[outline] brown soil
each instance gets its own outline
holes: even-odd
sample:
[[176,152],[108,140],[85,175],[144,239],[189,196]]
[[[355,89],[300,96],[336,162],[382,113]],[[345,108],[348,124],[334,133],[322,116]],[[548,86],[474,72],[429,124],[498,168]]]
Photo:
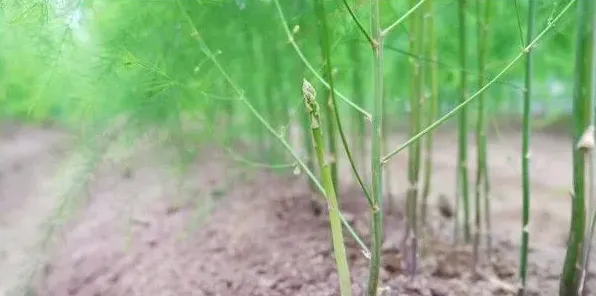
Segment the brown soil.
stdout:
[[[303,176],[293,176],[290,169],[282,174],[247,169],[210,150],[204,150],[197,162],[180,179],[152,153],[125,154],[113,150],[95,175],[84,202],[70,207],[72,218],[56,238],[47,258],[36,253],[40,226],[55,213],[53,209],[62,200],[49,192],[46,184],[53,179],[57,159],[64,159],[65,135],[51,130],[19,127],[0,137],[0,253],[0,294],[5,294],[37,266],[41,267],[40,277],[28,286],[29,295],[218,295],[337,295],[337,275],[334,269],[328,224],[325,215],[315,216],[310,209],[310,195]],[[406,155],[399,155],[391,163],[388,179],[396,213],[385,217],[386,233],[381,272],[383,295],[511,295],[516,283],[518,247],[520,227],[519,134],[509,132],[493,139],[490,146],[493,214],[494,251],[490,260],[483,256],[479,275],[472,272],[472,254],[470,246],[452,246],[452,220],[441,216],[437,206],[439,194],[451,197],[454,191],[456,139],[453,134],[443,133],[438,137],[435,152],[434,191],[431,198],[432,226],[423,242],[419,274],[411,278],[405,275],[401,261],[404,251],[399,244],[404,226],[398,206],[403,204]],[[532,199],[530,289],[534,295],[555,295],[564,254],[564,245],[569,225],[570,202],[567,192],[570,185],[570,144],[567,138],[545,134],[535,134],[532,139]],[[357,190],[350,187],[352,181],[348,170],[342,167],[342,208],[362,237],[368,237],[366,203]],[[355,295],[361,295],[367,275],[368,261],[354,242],[347,238]],[[395,138],[392,144],[402,143],[404,138]],[[589,289],[596,284],[590,276]]]

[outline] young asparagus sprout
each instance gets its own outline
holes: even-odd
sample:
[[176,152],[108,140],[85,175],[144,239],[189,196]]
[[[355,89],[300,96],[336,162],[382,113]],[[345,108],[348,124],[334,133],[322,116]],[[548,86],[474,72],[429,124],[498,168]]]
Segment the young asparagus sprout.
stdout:
[[316,91],[308,81],[304,78],[302,88],[304,102],[311,122],[311,128],[317,160],[321,174],[329,213],[329,219],[332,235],[332,242],[339,278],[340,291],[342,296],[351,296],[351,281],[346,252],[344,242],[343,233],[336,194],[332,178],[330,164],[325,160],[324,143],[321,127],[320,112],[316,99]]

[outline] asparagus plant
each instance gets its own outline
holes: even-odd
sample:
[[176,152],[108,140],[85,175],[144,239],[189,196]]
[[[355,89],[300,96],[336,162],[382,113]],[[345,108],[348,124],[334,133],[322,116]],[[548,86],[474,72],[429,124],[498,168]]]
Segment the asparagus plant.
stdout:
[[[526,295],[527,273],[528,256],[529,234],[530,202],[530,169],[529,165],[530,157],[530,144],[531,124],[530,120],[532,89],[533,65],[533,55],[530,51],[526,56],[525,65],[525,84],[523,104],[523,120],[522,151],[521,159],[522,167],[522,219],[521,240],[520,263],[519,273],[520,283],[518,293],[519,296]],[[529,6],[527,24],[527,30],[526,47],[534,36],[534,22],[536,11],[536,4],[534,0],[529,0]]]
[[373,73],[372,77],[373,91],[372,133],[371,138],[371,165],[372,191],[371,220],[372,238],[371,257],[368,281],[366,291],[366,296],[376,296],[377,292],[380,267],[380,262],[382,238],[382,227],[383,175],[382,177],[383,170],[381,161],[383,114],[383,38],[381,29],[380,14],[380,0],[372,0],[370,3],[371,18],[370,16],[371,26],[373,61]]
[[[467,133],[467,108],[462,108],[458,118],[458,167],[459,181],[457,185],[457,198],[461,198],[461,205],[463,208],[463,229],[464,239],[466,243],[470,241],[469,195],[468,188],[467,147],[468,140]],[[466,73],[467,65],[467,43],[466,16],[467,0],[458,0],[459,37],[459,42],[460,74],[460,104],[464,103],[467,97],[467,77]]]
[[[484,94],[479,94],[476,129],[477,163],[475,191],[475,223],[474,246],[474,266],[478,263],[480,239],[482,231],[482,213],[484,210],[484,223],[489,256],[491,251],[490,208],[488,165],[487,138],[486,131],[486,116],[485,99]],[[488,32],[491,13],[492,9],[490,1],[476,0],[477,15],[478,65],[478,87],[481,88],[486,82],[486,62],[488,54]],[[481,208],[484,203],[484,209]]]
[[[484,112],[484,96],[482,93],[477,103],[478,107],[477,111],[476,134],[477,162],[476,176],[475,193],[475,226],[474,239],[473,262],[475,268],[478,263],[480,239],[481,227],[481,204],[480,204],[484,171],[484,166],[486,159],[486,154],[484,149],[483,136],[485,132]],[[480,88],[484,83],[486,50],[485,46],[486,40],[486,20],[483,15],[484,1],[480,0],[476,0],[477,37],[478,73],[478,84]]]
[[[406,232],[408,237],[409,256],[406,260],[409,274],[414,274],[416,270],[417,238],[418,234],[418,225],[417,220],[418,208],[417,203],[419,192],[419,183],[420,157],[421,151],[419,143],[414,143],[409,147],[408,160],[408,178],[409,186],[407,192],[406,208],[407,214],[407,228]],[[419,59],[410,58],[410,74],[411,78],[410,87],[410,94],[411,120],[410,135],[414,136],[420,131],[421,119],[421,108],[423,97],[423,68],[421,67]],[[422,23],[423,19],[423,10],[418,10],[411,15],[410,22],[410,52],[417,56],[422,56],[423,35],[424,35]],[[414,8],[419,1],[415,0],[410,0],[410,6]]]
[[[439,96],[439,68],[437,42],[435,23],[434,0],[428,0],[426,7],[426,19],[428,22],[424,29],[427,36],[427,44],[426,48],[429,62],[427,71],[429,74],[430,94],[427,106],[426,125],[429,125],[436,120],[438,110]],[[428,212],[428,199],[431,189],[433,165],[433,132],[427,133],[424,150],[425,159],[424,166],[424,186],[422,190],[421,219],[422,225],[426,225]]]
[[567,250],[560,283],[559,295],[579,295],[581,269],[584,261],[583,255],[585,240],[585,230],[586,226],[585,209],[586,185],[586,173],[587,155],[589,151],[582,141],[584,134],[589,130],[592,123],[594,78],[593,69],[594,50],[593,45],[594,36],[595,6],[594,1],[578,1],[577,10],[577,41],[575,63],[575,75],[573,101],[573,186],[572,198],[571,225],[567,246]]
[[[328,206],[330,226],[331,227],[334,255],[339,276],[340,290],[342,296],[349,296],[352,294],[351,289],[351,281],[344,241],[338,203],[332,177],[331,166],[326,158],[323,137],[321,129],[321,121],[319,107],[316,101],[316,93],[313,87],[308,81],[304,80],[302,89],[304,101],[310,118],[314,147],[316,154],[317,162],[320,170]],[[326,120],[332,120],[331,118]]]

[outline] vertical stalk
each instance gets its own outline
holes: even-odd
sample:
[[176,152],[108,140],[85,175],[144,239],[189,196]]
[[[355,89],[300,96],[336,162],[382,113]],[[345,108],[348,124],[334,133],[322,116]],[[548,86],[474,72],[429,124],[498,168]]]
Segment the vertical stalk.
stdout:
[[[477,152],[477,165],[475,191],[475,222],[474,245],[474,266],[477,266],[479,254],[479,249],[482,224],[482,203],[484,200],[484,211],[487,236],[490,237],[488,226],[490,222],[490,218],[488,189],[488,163],[486,131],[486,112],[484,100],[484,94],[480,94],[478,103],[476,132]],[[491,8],[491,2],[486,0],[476,0],[477,17],[478,21],[477,27],[478,49],[478,87],[480,88],[485,85],[486,79],[486,63],[488,52],[487,40]],[[489,245],[489,255],[490,253],[490,243]]]
[[[492,244],[491,209],[490,184],[490,180],[488,168],[488,159],[487,161],[488,155],[486,149],[486,133],[482,136],[484,136],[484,154],[486,155],[485,160],[483,171],[483,187],[485,222],[484,220],[485,226],[486,240],[489,258],[492,253]],[[490,9],[489,11],[486,13],[490,13]]]
[[328,30],[324,0],[315,0],[315,11],[317,15],[319,32],[320,47],[324,65],[324,78],[329,85],[329,89],[325,91],[326,93],[325,115],[327,119],[326,122],[326,128],[328,132],[327,140],[329,145],[330,161],[332,179],[335,186],[339,186],[338,181],[337,165],[338,159],[336,143],[337,141],[336,130],[337,126],[334,120],[336,111],[334,106],[335,98],[335,94],[334,81],[332,71],[332,64],[330,50],[329,34]]
[[371,207],[371,219],[372,237],[371,258],[368,281],[366,291],[366,296],[376,296],[378,285],[382,239],[382,204],[383,200],[382,173],[382,156],[381,154],[383,118],[383,37],[381,34],[379,0],[372,0],[370,5],[371,11],[371,33],[374,43],[372,46],[373,54],[373,102],[372,125],[371,148],[372,195],[373,203]]
[[[420,65],[419,59],[422,55],[422,42],[424,33],[422,30],[422,9],[412,13],[410,20],[409,49],[412,54],[417,58],[409,58],[411,79],[410,88],[411,122],[410,135],[412,137],[419,133],[420,129],[420,111],[422,100],[422,69]],[[420,161],[420,142],[416,142],[408,147],[408,178],[409,186],[407,192],[406,208],[407,214],[407,230],[409,251],[409,255],[406,261],[408,267],[408,271],[412,276],[416,271],[417,237],[418,233],[417,212],[418,188]],[[410,0],[410,6],[414,7],[418,4],[418,0]]]
[[460,193],[461,189],[459,185],[461,176],[459,173],[459,166],[456,166],[456,170],[455,175],[456,181],[455,196],[456,196],[455,200],[454,215],[454,222],[453,227],[454,225],[453,234],[453,244],[457,244],[459,242],[460,230],[460,224],[461,204],[461,195]]
[[[483,103],[484,94],[481,94],[478,99],[477,122],[476,128],[477,156],[476,185],[475,183],[475,225],[473,251],[473,264],[476,269],[478,262],[480,238],[480,222],[481,218],[480,205],[481,186],[483,173],[482,169],[485,155],[482,154],[482,145],[481,141],[482,133],[484,133],[484,101]],[[485,59],[484,52],[485,37],[484,32],[484,21],[482,18],[482,0],[476,0],[477,35],[478,40],[477,43],[478,65],[478,83],[481,88],[484,82]]]
[[328,205],[329,216],[334,254],[339,277],[340,292],[342,296],[351,296],[351,281],[344,241],[338,203],[332,178],[331,171],[331,164],[326,160],[323,137],[320,124],[320,116],[319,107],[316,101],[316,93],[314,89],[308,81],[304,80],[302,90],[305,103],[310,118],[312,134],[317,160],[321,174],[324,189]]
[[[370,205],[374,204],[373,203],[369,191],[357,168],[356,162],[353,157],[347,138],[344,132],[343,125],[341,121],[340,114],[338,109],[335,94],[334,96],[333,92],[328,103],[332,110],[332,115],[334,115],[335,126],[337,129],[338,134],[347,157],[353,173],[365,196]],[[329,52],[329,47],[327,42],[327,52]],[[324,23],[326,24],[326,18],[323,18]],[[331,89],[333,89],[333,84],[330,83]],[[337,187],[337,183],[335,183]]]
[[[383,191],[387,198],[387,206],[386,204],[387,213],[392,214],[396,209],[394,196],[391,195],[392,189],[391,182],[386,180],[392,180],[392,171],[391,166],[385,166],[384,169],[384,176],[383,174],[384,181],[383,185],[384,185]],[[382,128],[383,130],[381,147],[382,154],[383,154],[390,150],[389,143],[390,132],[391,132],[389,128],[392,123],[388,120],[384,120]],[[384,111],[383,118],[390,118],[391,114],[390,112],[391,108],[384,108],[383,113]],[[388,102],[387,98],[383,97],[384,105]]]
[[[592,123],[592,129],[586,132],[583,136],[587,136],[586,141],[593,141],[585,144],[592,144],[590,145],[585,145],[585,148],[589,148],[589,168],[587,189],[588,191],[588,204],[586,212],[589,213],[590,222],[588,225],[586,233],[587,243],[584,248],[584,263],[582,267],[582,272],[579,290],[579,295],[585,295],[586,290],[585,286],[590,270],[590,263],[591,253],[593,246],[593,241],[596,224],[596,213],[594,208],[594,204],[596,197],[596,186],[595,182],[596,178],[595,172],[596,168],[596,156],[594,153],[594,145],[596,134],[594,127],[596,124],[596,109],[593,110],[591,121]],[[592,49],[593,53],[592,62],[592,82],[596,84],[596,20],[594,20],[593,29]],[[596,85],[592,84],[592,103],[594,107],[596,100]],[[596,14],[596,9],[592,12]]]
[[[464,239],[466,243],[470,242],[470,223],[468,182],[467,153],[467,144],[468,140],[467,131],[467,108],[463,107],[458,117],[458,166],[459,181],[457,185],[459,189],[457,198],[462,198],[463,214],[463,223]],[[460,72],[460,103],[464,103],[467,98],[467,86],[466,71],[467,59],[466,16],[466,12],[467,0],[458,0],[459,30],[459,34]]]
[[[519,270],[520,282],[518,293],[519,296],[527,295],[526,293],[529,234],[530,202],[530,172],[529,168],[530,156],[530,140],[531,130],[530,126],[532,86],[533,68],[533,52],[531,51],[526,55],[525,66],[525,84],[523,104],[523,118],[522,151],[521,159],[522,165],[522,218],[521,241],[520,264]],[[534,37],[534,21],[536,13],[536,5],[535,0],[529,0],[529,6],[527,24],[527,28],[526,47]]]
[[[427,102],[428,109],[426,126],[429,125],[436,120],[438,111],[439,89],[439,78],[437,38],[436,36],[435,23],[434,0],[427,0],[426,9],[428,23],[426,27],[426,34],[428,37],[428,54],[430,62],[428,71],[430,72],[430,87],[431,91],[428,104]],[[432,131],[427,134],[425,145],[424,181],[422,196],[421,215],[421,224],[426,226],[428,202],[428,197],[430,193],[433,165],[433,133]]]
[[595,10],[595,1],[577,1],[578,17],[577,21],[578,31],[576,53],[574,97],[573,104],[573,149],[573,192],[571,226],[565,261],[561,278],[559,295],[577,295],[580,282],[580,274],[578,267],[583,265],[583,256],[585,228],[585,199],[586,181],[585,177],[588,149],[582,145],[581,141],[584,133],[589,130],[592,121],[593,103],[592,98],[594,85],[594,79],[592,70],[594,55],[593,47]]

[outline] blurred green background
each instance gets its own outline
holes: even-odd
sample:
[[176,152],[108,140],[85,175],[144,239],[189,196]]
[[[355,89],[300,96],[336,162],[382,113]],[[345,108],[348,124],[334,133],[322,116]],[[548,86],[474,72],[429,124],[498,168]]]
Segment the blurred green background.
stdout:
[[[300,90],[302,77],[314,80],[288,41],[274,3],[269,0],[126,0],[118,1],[93,0],[3,0],[0,13],[0,117],[35,122],[52,121],[71,128],[94,128],[111,124],[120,118],[127,118],[130,127],[138,131],[156,128],[172,130],[183,129],[185,122],[192,122],[210,134],[224,126],[224,134],[250,136],[261,132],[254,119],[238,101],[236,94],[205,53],[193,32],[197,31],[234,82],[275,127],[282,129],[294,120],[301,105]],[[457,3],[452,0],[437,1],[437,23],[439,62],[408,54],[408,29],[406,24],[391,33],[386,42],[386,109],[394,118],[408,112],[408,58],[419,58],[426,63],[439,63],[441,112],[446,112],[458,102]],[[573,73],[574,13],[565,16],[537,47],[535,57],[534,113],[539,116],[556,117],[570,112]],[[370,48],[339,1],[328,1],[336,84],[339,90],[369,111]],[[521,49],[521,36],[525,36],[526,1],[519,1],[517,9],[511,1],[494,1],[490,28],[488,70],[489,78],[499,72]],[[322,73],[316,22],[311,0],[281,0],[283,11],[296,40],[310,63]],[[492,115],[520,113],[523,66],[518,65],[488,91],[486,102]],[[476,91],[476,16],[473,3],[469,7],[469,93]],[[541,30],[562,7],[563,1],[539,0],[537,27]],[[407,11],[407,0],[382,1],[383,22],[386,26]],[[349,1],[364,24],[368,23],[368,7],[364,0]],[[359,73],[364,95],[360,98],[354,98],[354,73]]]

